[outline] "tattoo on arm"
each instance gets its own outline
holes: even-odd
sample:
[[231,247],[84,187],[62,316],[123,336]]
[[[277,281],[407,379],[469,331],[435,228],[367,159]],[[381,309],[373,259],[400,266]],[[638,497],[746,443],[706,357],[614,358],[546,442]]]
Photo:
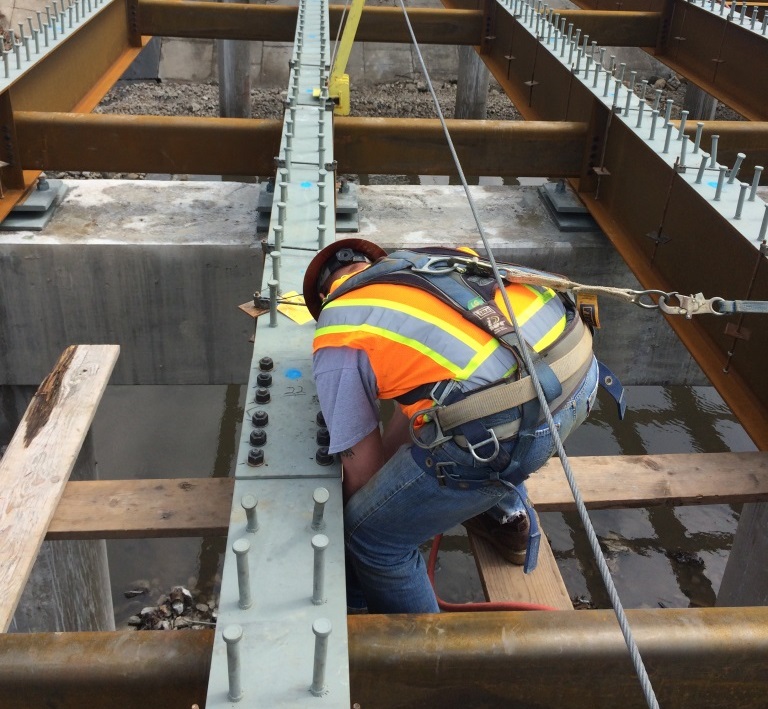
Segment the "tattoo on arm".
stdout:
[[351,458],[355,455],[351,447],[340,452],[339,455],[343,458]]

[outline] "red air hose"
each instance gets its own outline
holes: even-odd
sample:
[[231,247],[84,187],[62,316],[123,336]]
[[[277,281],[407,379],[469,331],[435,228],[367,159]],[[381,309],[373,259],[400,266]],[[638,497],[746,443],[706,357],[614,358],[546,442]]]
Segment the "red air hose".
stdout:
[[427,572],[434,591],[439,608],[443,611],[450,612],[505,611],[553,611],[559,609],[544,605],[520,602],[485,602],[451,603],[446,602],[439,598],[436,591],[434,578],[436,562],[442,535],[437,535],[433,540],[428,562]]

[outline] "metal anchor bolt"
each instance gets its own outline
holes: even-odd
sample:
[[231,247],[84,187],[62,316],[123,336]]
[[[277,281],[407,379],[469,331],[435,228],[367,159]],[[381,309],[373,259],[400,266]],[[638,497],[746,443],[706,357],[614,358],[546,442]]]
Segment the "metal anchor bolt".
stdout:
[[652,107],[655,110],[659,110],[660,102],[662,94],[662,90],[657,88],[654,92],[654,99]]
[[314,490],[313,497],[314,502],[313,515],[311,526],[312,530],[316,531],[320,531],[325,528],[325,523],[323,518],[325,506],[329,499],[330,495],[328,490],[322,486]]
[[315,696],[321,696],[328,692],[325,685],[325,675],[327,660],[328,637],[331,633],[332,627],[330,620],[321,617],[313,622],[312,629],[315,636],[314,662],[313,669],[313,680],[309,691]]
[[277,295],[279,282],[271,279],[268,283],[269,291],[270,320],[269,327],[277,327]]
[[655,132],[657,120],[658,120],[659,112],[656,108],[652,112],[651,127],[650,129],[649,140],[652,141],[655,139]]
[[688,142],[689,142],[687,138],[684,138],[681,142],[681,150],[680,159],[679,163],[680,167],[685,167],[685,162]]
[[272,267],[273,279],[279,282],[280,278],[280,270],[281,254],[279,251],[273,250],[270,254],[272,261]]
[[670,122],[672,107],[673,109],[674,102],[671,98],[666,100],[665,117],[665,127]]
[[324,248],[326,241],[326,225],[317,225],[319,249]]
[[319,221],[322,225],[326,223],[326,216],[327,204],[324,202],[319,202],[318,207],[319,205]]
[[323,534],[317,534],[312,537],[311,544],[314,551],[313,590],[312,601],[314,605],[323,605],[326,601],[324,589],[325,563],[325,551],[329,544],[329,540],[327,536]]
[[755,166],[754,171],[753,180],[751,186],[750,194],[748,200],[750,202],[755,200],[757,188],[759,184],[762,171],[763,171],[763,166]]
[[243,631],[240,625],[233,624],[226,627],[223,632],[223,638],[227,646],[227,659],[229,686],[228,695],[228,699],[233,702],[237,702],[241,700],[243,695],[241,683],[239,644],[243,636]]
[[235,541],[232,546],[232,551],[236,554],[239,595],[239,600],[238,604],[241,609],[248,609],[252,604],[250,586],[248,558],[248,553],[250,550],[250,542],[246,539],[242,538]]
[[737,207],[734,218],[736,220],[741,219],[743,207],[747,191],[749,184],[741,182],[739,186],[740,186],[740,190],[737,205]]
[[[636,124],[636,128],[640,128],[642,125],[644,109],[646,104],[644,99],[640,98],[638,105],[638,116]],[[644,85],[648,82],[643,81]]]
[[252,494],[246,494],[241,499],[241,505],[245,511],[247,520],[246,528],[246,532],[251,533],[258,531],[259,527],[257,516],[257,509],[258,501]]
[[624,78],[626,67],[626,63],[622,63],[619,65],[619,69],[617,77],[619,82],[622,83]]
[[758,241],[765,241],[766,235],[767,230],[768,232],[768,204],[765,205],[765,209],[758,237]]
[[688,114],[689,112],[685,110],[681,111],[681,116],[678,133],[677,140],[684,140],[684,131]]
[[279,182],[280,196],[280,202],[287,202],[287,196],[288,184],[285,182]]
[[279,250],[281,246],[283,235],[283,227],[277,224],[273,229],[275,249]]
[[695,136],[693,153],[695,154],[699,152],[700,147],[700,143],[702,135],[704,124],[703,122],[698,122]]
[[284,226],[286,211],[287,206],[285,202],[277,202],[278,212],[278,223],[280,226]]
[[696,179],[695,184],[701,184],[706,167],[709,156],[707,153],[702,152],[701,157],[701,161],[698,170]]
[[717,160],[717,154],[719,138],[719,135],[713,135],[711,139],[711,152],[710,167],[715,167]]
[[732,184],[735,178],[738,173],[740,168],[743,161],[746,156],[744,153],[738,153],[735,161],[734,166],[730,172],[728,178],[728,184]]
[[718,201],[720,200],[723,187],[725,180],[725,176],[727,168],[723,166],[719,166],[719,174],[714,201]]
[[607,97],[608,93],[610,82],[612,76],[610,72],[606,71],[604,88],[603,97]]
[[666,132],[664,148],[662,152],[664,154],[668,153],[671,140],[673,126],[670,122],[666,126]]

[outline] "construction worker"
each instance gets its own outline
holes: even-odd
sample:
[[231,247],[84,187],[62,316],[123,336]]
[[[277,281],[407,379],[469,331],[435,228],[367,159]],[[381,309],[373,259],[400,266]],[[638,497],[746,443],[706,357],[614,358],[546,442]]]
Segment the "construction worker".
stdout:
[[[448,249],[418,249],[387,254],[377,244],[361,239],[344,239],[322,249],[308,266],[304,281],[305,303],[317,322],[313,351],[313,368],[320,405],[330,433],[330,452],[339,454],[342,462],[347,554],[371,613],[440,612],[418,545],[460,523],[489,540],[511,563],[521,564],[533,552],[531,526],[539,530],[522,482],[546,462],[555,449],[552,437],[520,361],[518,334],[510,327],[501,295],[482,261],[465,252]],[[595,400],[599,368],[592,352],[591,335],[568,300],[543,287],[511,283],[505,287],[524,339],[537,354],[535,367],[563,441],[585,419]],[[380,401],[394,401],[394,412],[385,427],[380,426]]]

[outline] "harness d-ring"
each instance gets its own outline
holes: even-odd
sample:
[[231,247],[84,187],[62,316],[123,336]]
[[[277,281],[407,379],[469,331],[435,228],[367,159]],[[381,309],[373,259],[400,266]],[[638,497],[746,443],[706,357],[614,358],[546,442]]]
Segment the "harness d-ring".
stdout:
[[[482,464],[488,463],[494,460],[498,456],[500,449],[500,445],[495,432],[492,428],[489,432],[490,433],[490,437],[473,445],[467,439],[467,446],[469,451],[475,460]],[[477,449],[491,443],[495,444],[493,454],[486,458],[481,456],[476,453],[476,449]]]
[[409,433],[412,440],[416,446],[425,450],[431,450],[449,441],[453,440],[453,436],[446,436],[443,432],[438,421],[437,417],[433,415],[429,420],[436,426],[436,439],[429,444],[425,444],[418,436],[414,427],[415,421],[419,416],[423,416],[430,413],[435,414],[435,407],[429,407],[415,412],[409,419]]

